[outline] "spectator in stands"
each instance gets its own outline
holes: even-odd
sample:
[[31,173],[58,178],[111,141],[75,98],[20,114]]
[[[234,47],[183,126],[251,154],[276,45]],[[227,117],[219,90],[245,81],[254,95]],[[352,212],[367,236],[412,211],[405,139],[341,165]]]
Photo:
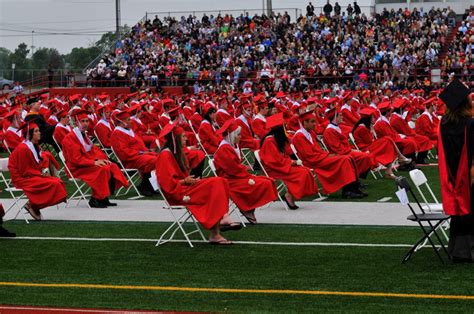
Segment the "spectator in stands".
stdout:
[[330,0],[327,0],[327,2],[325,6],[323,8],[323,12],[324,12],[326,17],[329,18],[330,18],[331,14],[333,10],[333,8],[331,4],[330,5]]
[[310,18],[314,16],[314,7],[310,1],[306,8],[306,15],[309,19]]

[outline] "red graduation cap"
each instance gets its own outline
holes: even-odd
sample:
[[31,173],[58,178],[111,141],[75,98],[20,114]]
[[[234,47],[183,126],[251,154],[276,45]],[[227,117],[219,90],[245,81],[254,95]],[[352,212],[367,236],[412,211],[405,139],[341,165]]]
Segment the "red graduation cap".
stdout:
[[308,110],[302,113],[298,116],[299,121],[301,122],[315,118],[315,115],[313,111],[312,110]]
[[125,122],[126,119],[130,118],[130,115],[128,111],[118,111],[114,113],[113,116],[114,121],[119,122]]
[[390,102],[388,101],[384,101],[386,102],[383,102],[377,105],[377,108],[382,112],[383,112],[387,111],[391,109]]
[[37,124],[33,121],[35,120],[30,120],[30,121],[23,123],[19,128],[21,131],[24,138],[28,139],[29,135],[28,134],[30,130],[37,128],[39,128]]
[[283,113],[280,112],[280,113],[273,115],[267,118],[266,123],[266,128],[269,129],[284,125],[284,120]]
[[360,116],[363,117],[369,117],[373,115],[375,111],[374,109],[370,107],[368,107],[361,109],[359,112]]
[[224,136],[236,130],[239,126],[233,118],[226,120],[226,121],[222,126],[220,129],[218,129],[216,133]]
[[89,112],[83,109],[81,109],[74,112],[73,115],[74,116],[76,120],[89,119],[88,115],[89,113]]

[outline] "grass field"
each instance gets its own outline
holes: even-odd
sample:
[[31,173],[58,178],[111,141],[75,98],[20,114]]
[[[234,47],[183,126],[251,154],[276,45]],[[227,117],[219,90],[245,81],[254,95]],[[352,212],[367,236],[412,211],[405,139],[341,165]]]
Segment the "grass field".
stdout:
[[[184,243],[170,243],[156,248],[154,241],[168,225],[163,223],[109,223],[51,222],[33,223],[28,226],[19,221],[6,223],[6,227],[17,232],[19,237],[46,237],[139,239],[143,241],[119,240],[88,241],[41,239],[0,240],[0,304],[10,304],[99,308],[175,310],[180,311],[324,312],[331,311],[452,312],[471,313],[474,308],[473,287],[474,273],[471,265],[441,264],[430,248],[422,249],[407,264],[401,265],[401,258],[410,247],[348,246],[343,243],[374,244],[413,244],[421,233],[418,228],[402,227],[329,226],[319,225],[260,225],[229,234],[230,239],[241,242],[229,247],[215,247],[200,242],[193,250]],[[439,299],[425,296],[421,298],[383,296],[309,295],[300,291],[361,292],[472,296],[470,300]],[[41,287],[5,286],[4,282],[56,284],[85,284],[131,286],[126,289],[114,287]],[[299,290],[287,293],[278,292],[270,293],[242,291],[177,291],[182,287],[197,288]],[[341,244],[325,246],[313,244],[316,242]],[[168,291],[160,291],[161,287],[176,287]],[[261,244],[249,244],[244,241],[261,241]]]

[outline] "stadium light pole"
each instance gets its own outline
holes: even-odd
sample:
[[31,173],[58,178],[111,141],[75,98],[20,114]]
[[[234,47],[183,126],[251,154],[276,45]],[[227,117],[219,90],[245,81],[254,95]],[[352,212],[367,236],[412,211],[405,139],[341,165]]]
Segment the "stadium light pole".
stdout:
[[120,40],[120,0],[116,0],[116,36],[117,40]]
[[267,0],[267,16],[269,17],[271,15],[272,11],[272,0]]

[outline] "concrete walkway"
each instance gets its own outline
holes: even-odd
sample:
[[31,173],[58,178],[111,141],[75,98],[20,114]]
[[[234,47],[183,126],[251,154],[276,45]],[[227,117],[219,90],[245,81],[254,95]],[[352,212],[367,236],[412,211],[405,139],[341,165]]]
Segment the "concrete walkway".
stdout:
[[[297,202],[301,209],[293,211],[286,211],[280,202],[274,202],[266,207],[257,210],[256,215],[259,223],[290,224],[369,225],[381,225],[390,226],[415,225],[405,219],[409,214],[409,208],[398,203],[380,203],[372,202],[368,203],[354,202]],[[89,209],[83,201],[78,207],[74,207],[75,203],[71,203],[71,207],[65,208],[65,204],[61,204],[57,207],[51,207],[42,210],[43,220],[97,221],[131,221],[164,222],[172,221],[172,217],[169,211],[163,208],[164,202],[157,200],[114,200],[119,206],[102,209]],[[5,220],[12,219],[19,210],[15,207],[6,214]],[[0,199],[6,210],[12,203],[12,199]],[[22,213],[16,219],[23,219]],[[234,220],[239,220],[234,212]],[[26,218],[32,219],[27,213]]]

